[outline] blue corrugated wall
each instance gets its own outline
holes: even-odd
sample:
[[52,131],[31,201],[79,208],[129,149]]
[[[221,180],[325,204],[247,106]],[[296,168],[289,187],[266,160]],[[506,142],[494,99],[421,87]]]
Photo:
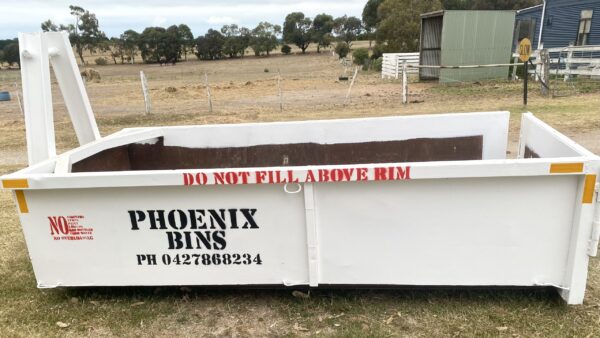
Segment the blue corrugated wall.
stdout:
[[[545,48],[564,47],[576,42],[579,27],[581,11],[590,9],[594,11],[592,19],[592,25],[588,41],[588,45],[600,45],[600,0],[547,0],[542,41]],[[548,20],[552,16],[552,24],[548,26]],[[537,47],[537,43],[533,46]]]
[[[600,45],[600,0],[547,0],[546,11],[542,41],[545,48],[565,47],[572,43],[576,42],[579,27],[581,11],[590,9],[594,11],[592,19],[592,25],[588,41],[588,45]],[[538,48],[538,40],[540,28],[542,11],[542,6],[522,11],[515,16],[517,20],[523,19],[536,18],[536,24],[535,35],[532,44],[534,48]],[[553,24],[549,25],[550,16]]]

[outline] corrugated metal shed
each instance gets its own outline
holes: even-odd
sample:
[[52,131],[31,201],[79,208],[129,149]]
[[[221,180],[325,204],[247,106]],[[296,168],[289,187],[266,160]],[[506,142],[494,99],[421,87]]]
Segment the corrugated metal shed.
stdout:
[[[421,50],[422,64],[452,66],[467,65],[500,64],[509,62],[511,56],[515,15],[515,11],[442,11],[422,15]],[[501,68],[461,69],[442,69],[439,73],[439,82],[459,82],[508,77],[508,67]],[[435,78],[435,73],[423,68],[420,73],[421,80]],[[439,62],[430,50],[439,40]],[[442,24],[442,29],[437,28]]]
[[[422,65],[440,65],[441,61],[441,48],[443,19],[443,11],[439,11],[437,12],[429,13],[426,20],[422,20],[422,25],[424,25],[421,32],[420,63]],[[440,70],[433,68],[421,68],[419,74],[421,79],[438,79],[440,76]]]

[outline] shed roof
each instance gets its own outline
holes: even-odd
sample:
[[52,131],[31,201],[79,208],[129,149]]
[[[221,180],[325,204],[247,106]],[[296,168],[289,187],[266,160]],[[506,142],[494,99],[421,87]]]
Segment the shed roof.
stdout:
[[517,14],[528,13],[526,12],[536,11],[542,9],[543,5],[544,4],[540,4],[538,5],[522,9],[516,11]]
[[443,16],[443,15],[445,11],[443,10],[437,10],[439,11],[435,11],[421,14],[421,18],[435,17],[439,16]]
[[[427,18],[434,17],[443,16],[445,12],[511,12],[515,13],[518,11],[510,10],[437,10],[439,11],[435,11],[421,14],[421,18]],[[537,5],[540,6],[542,5]]]

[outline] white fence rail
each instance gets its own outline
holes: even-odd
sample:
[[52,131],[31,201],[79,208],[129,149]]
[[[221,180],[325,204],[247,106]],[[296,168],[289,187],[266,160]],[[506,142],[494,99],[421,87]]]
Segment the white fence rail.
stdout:
[[[592,76],[600,76],[600,46],[595,45],[593,46],[574,46],[554,48],[548,48],[549,55],[550,71],[550,75],[562,75],[567,81],[571,75]],[[543,65],[539,60],[539,56],[540,50],[536,50],[533,54],[531,58],[536,65],[536,69],[530,69],[530,74],[540,74],[540,69]]]
[[[402,66],[405,61],[409,65],[419,65],[420,59],[420,53],[383,53],[382,72],[382,79],[387,78],[391,78],[398,79],[402,71]],[[408,73],[418,73],[418,68],[408,68]]]

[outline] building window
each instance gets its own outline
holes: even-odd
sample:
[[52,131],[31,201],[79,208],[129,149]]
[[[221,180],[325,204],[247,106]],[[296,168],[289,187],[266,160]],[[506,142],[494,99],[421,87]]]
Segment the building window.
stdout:
[[526,19],[521,19],[517,20],[516,26],[516,30],[515,39],[516,37],[515,46],[515,50],[518,50],[518,45],[524,38],[528,38],[533,44],[536,25],[536,18],[528,18]]
[[593,10],[583,10],[581,13],[581,17],[580,22],[576,45],[580,46],[588,44],[588,40],[591,28],[592,17],[593,15]]

